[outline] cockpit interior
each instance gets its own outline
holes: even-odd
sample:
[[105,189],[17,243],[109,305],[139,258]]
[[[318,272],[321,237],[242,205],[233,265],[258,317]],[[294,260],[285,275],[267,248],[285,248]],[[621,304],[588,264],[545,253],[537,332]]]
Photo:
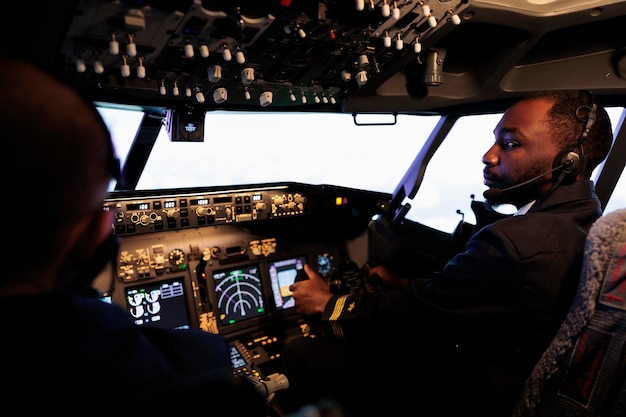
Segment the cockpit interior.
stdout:
[[[112,182],[104,208],[115,213],[113,229],[120,242],[117,262],[98,276],[102,300],[123,306],[139,325],[181,329],[196,328],[225,336],[230,342],[234,372],[265,380],[279,372],[278,361],[285,341],[307,334],[308,328],[297,312],[289,288],[307,263],[314,266],[338,295],[364,290],[366,267],[377,262],[393,262],[406,274],[429,274],[441,268],[480,226],[512,213],[490,211],[483,203],[480,155],[489,147],[496,120],[511,103],[534,89],[590,89],[609,109],[614,129],[614,143],[610,155],[593,177],[606,212],[626,205],[626,129],[624,125],[626,94],[626,1],[608,0],[67,0],[50,2],[11,4],[2,24],[4,40],[40,62],[64,72],[94,102],[110,126],[124,181]],[[474,175],[463,170],[468,159],[478,166]],[[446,209],[439,204],[444,198],[454,200]],[[478,178],[463,188],[466,175]]]

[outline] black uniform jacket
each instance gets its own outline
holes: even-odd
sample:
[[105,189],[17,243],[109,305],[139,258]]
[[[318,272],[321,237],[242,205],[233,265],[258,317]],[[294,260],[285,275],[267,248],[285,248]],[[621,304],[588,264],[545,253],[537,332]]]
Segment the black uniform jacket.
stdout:
[[265,400],[246,382],[233,376],[228,342],[220,336],[195,329],[172,330],[153,327],[137,326],[130,314],[118,306],[101,301],[96,297],[59,291],[33,296],[0,298],[0,327],[2,331],[2,362],[3,402],[23,414],[40,413],[46,415],[61,411],[65,415],[156,415],[172,409],[182,413],[201,412],[206,415],[224,411],[233,416],[266,416]]
[[[590,226],[602,213],[591,181],[583,180],[567,185],[561,185],[538,207],[526,215],[512,216],[483,227],[470,238],[462,252],[453,258],[438,275],[425,280],[413,279],[408,289],[401,291],[334,296],[326,306],[321,325],[323,335],[370,351],[387,359],[390,367],[398,366],[404,368],[401,372],[410,376],[410,384],[421,378],[421,383],[433,390],[433,398],[440,394],[446,399],[463,398],[476,406],[491,408],[494,415],[508,415],[505,411],[513,404],[532,368],[555,334],[567,311],[575,293],[581,270],[584,243]],[[469,416],[468,403],[461,403],[459,412]],[[489,415],[490,411],[484,410],[480,415]]]

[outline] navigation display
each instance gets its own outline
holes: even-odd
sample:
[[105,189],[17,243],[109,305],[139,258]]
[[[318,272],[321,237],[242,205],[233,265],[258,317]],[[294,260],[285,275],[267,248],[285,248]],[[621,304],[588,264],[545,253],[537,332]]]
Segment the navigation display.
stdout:
[[295,306],[295,301],[289,288],[296,278],[298,271],[302,270],[307,260],[306,256],[299,256],[282,260],[268,262],[268,267],[274,302],[276,309],[281,310],[292,308]]
[[231,325],[246,320],[263,315],[267,312],[263,296],[262,289],[261,277],[258,264],[234,267],[229,269],[224,269],[217,271],[213,271],[212,275],[215,287],[215,294],[217,299],[218,319],[221,325]]

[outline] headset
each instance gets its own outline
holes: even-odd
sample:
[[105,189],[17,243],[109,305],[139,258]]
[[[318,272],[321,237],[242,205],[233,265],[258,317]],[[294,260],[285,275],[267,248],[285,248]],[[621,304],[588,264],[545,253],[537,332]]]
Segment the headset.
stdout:
[[[596,115],[597,105],[594,101],[591,93],[586,91],[589,96],[590,106],[579,106],[576,111],[576,118],[585,123],[583,130],[578,140],[575,148],[563,151],[557,155],[553,164],[553,168],[560,169],[561,181],[567,177],[575,177],[584,170],[586,163],[584,156],[584,152],[583,141],[588,135],[591,128],[594,124],[596,120]],[[580,115],[585,112],[587,112],[586,119]]]

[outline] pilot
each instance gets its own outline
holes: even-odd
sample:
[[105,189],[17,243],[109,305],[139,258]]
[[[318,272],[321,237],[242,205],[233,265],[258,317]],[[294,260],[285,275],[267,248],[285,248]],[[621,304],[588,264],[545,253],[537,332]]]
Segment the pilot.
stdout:
[[290,389],[277,396],[287,410],[294,410],[304,403],[331,399],[341,404],[348,416],[510,416],[526,379],[557,331],[573,299],[580,274],[585,240],[592,223],[601,216],[602,210],[591,180],[592,171],[605,159],[612,144],[612,126],[605,110],[590,93],[583,91],[545,91],[531,94],[514,104],[506,111],[494,130],[495,141],[482,158],[486,201],[493,206],[509,203],[518,207],[516,214],[482,227],[469,240],[461,252],[448,262],[442,270],[428,277],[397,277],[391,264],[371,268],[369,277],[376,277],[383,289],[346,295],[333,294],[324,280],[307,264],[305,270],[309,279],[296,282],[291,287],[298,311],[315,330],[314,337],[298,338],[288,343],[282,355],[283,371],[290,381]]
[[250,384],[233,377],[228,342],[220,336],[196,330],[169,330],[136,326],[130,314],[117,306],[100,301],[90,284],[111,258],[117,256],[117,243],[112,235],[113,213],[102,210],[109,183],[119,173],[108,131],[94,106],[59,77],[26,60],[0,53],[0,128],[5,158],[1,168],[5,179],[4,230],[6,254],[0,286],[0,327],[2,331],[2,367],[3,405],[24,414],[34,411],[113,415],[123,413],[148,414],[168,408],[178,412],[197,411],[208,413],[214,408],[232,415],[266,417],[267,402]]

